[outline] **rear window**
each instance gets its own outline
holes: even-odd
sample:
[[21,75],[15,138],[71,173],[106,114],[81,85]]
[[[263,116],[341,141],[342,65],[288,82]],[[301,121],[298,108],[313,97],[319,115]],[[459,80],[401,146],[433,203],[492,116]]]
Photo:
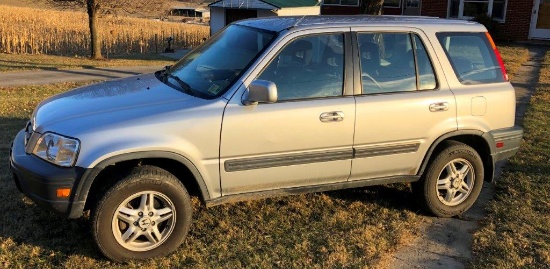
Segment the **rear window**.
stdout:
[[494,83],[506,81],[502,70],[489,41],[484,33],[438,33],[437,36],[448,57],[456,75],[460,82],[467,85],[475,84]]

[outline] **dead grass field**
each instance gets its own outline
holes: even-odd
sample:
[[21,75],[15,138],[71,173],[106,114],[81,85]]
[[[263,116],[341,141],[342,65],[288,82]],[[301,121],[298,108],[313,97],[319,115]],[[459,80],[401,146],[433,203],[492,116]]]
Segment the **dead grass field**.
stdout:
[[530,106],[524,119],[524,142],[518,154],[512,158],[505,171],[497,183],[495,199],[488,206],[489,214],[484,223],[482,229],[475,233],[474,251],[476,258],[471,264],[471,268],[550,268],[550,51],[546,56],[540,75],[538,87],[531,99]]
[[514,73],[520,68],[521,64],[527,61],[529,57],[529,53],[526,47],[521,45],[507,44],[499,44],[498,49],[502,57],[504,62],[510,78],[513,79],[514,77]]
[[175,60],[163,56],[159,54],[140,54],[117,56],[113,58],[102,60],[94,60],[84,57],[77,57],[46,55],[12,54],[4,54],[0,53],[0,72],[13,71],[36,70],[48,70],[71,69],[93,68],[104,67],[129,66],[164,66],[174,64]]
[[4,5],[20,7],[21,7],[41,8],[46,9],[51,9],[51,7],[46,4],[44,0],[0,0],[0,5]]
[[[86,13],[80,12],[50,10],[0,5],[0,52],[19,54],[50,54],[72,56],[77,55],[84,56],[89,54],[90,40]],[[168,43],[164,40],[171,35],[174,39],[174,48],[184,48],[193,47],[201,43],[202,39],[209,36],[209,30],[208,26],[163,22],[136,18],[105,16],[99,20],[99,34],[102,40],[102,49],[104,56],[143,53],[155,53],[162,52]]]
[[225,205],[204,210],[194,198],[194,220],[187,240],[177,251],[168,257],[126,264],[114,264],[104,259],[94,246],[86,217],[75,220],[66,220],[57,215],[42,210],[18,192],[14,184],[7,164],[10,144],[17,131],[24,126],[35,106],[44,98],[84,84],[80,83],[65,83],[52,85],[0,88],[0,156],[4,165],[0,166],[0,268],[96,268],[100,267],[129,268],[238,268],[246,267],[267,268],[369,268],[378,266],[382,257],[395,250],[405,241],[411,240],[418,232],[419,223],[423,220],[407,185],[402,184],[310,194]]

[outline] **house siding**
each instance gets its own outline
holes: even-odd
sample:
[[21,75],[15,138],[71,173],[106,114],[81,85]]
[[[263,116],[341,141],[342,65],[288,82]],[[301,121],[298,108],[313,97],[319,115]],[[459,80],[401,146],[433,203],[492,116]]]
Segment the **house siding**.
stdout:
[[[518,41],[523,40],[527,40],[529,34],[533,1],[531,0],[508,0],[506,12],[505,22],[499,24],[499,33],[498,38],[506,40],[513,40]],[[445,0],[423,0],[422,5],[421,15],[426,16],[433,16],[443,18],[447,18],[448,6],[449,2]]]
[[321,8],[321,14],[324,15],[346,15],[344,14],[351,15],[357,15],[361,13],[360,11],[360,7],[358,6],[342,6],[326,5],[322,5]]
[[[227,23],[242,19],[251,18],[257,18],[275,16],[287,16],[316,15],[320,15],[320,7],[315,0],[303,0],[296,2],[284,2],[287,3],[286,7],[278,7],[268,4],[267,0],[262,1],[258,0],[220,0],[209,5],[211,13],[210,30],[210,34],[212,35],[221,30]],[[307,6],[297,7],[296,6],[301,3],[309,4]],[[276,1],[268,1],[275,3],[283,3]]]
[[305,7],[285,8],[274,11],[276,12],[278,16],[288,16],[315,15],[320,15],[320,7],[316,6],[312,7]]
[[272,17],[277,15],[276,13],[270,10],[258,10],[257,12],[257,16],[258,18],[267,17]]
[[214,34],[220,30],[225,26],[225,9],[217,7],[211,7],[210,10],[211,14],[210,27],[210,35]]
[[447,18],[448,2],[447,0],[423,0],[422,3],[421,11],[421,15],[426,16],[430,16],[442,18]]
[[527,40],[529,36],[533,4],[533,0],[508,0],[507,8],[506,12],[505,23],[500,25],[500,38],[508,40]]
[[382,13],[384,15],[402,15],[402,8],[384,7]]
[[[529,37],[533,5],[533,0],[508,0],[506,10],[505,21],[499,24],[498,30],[499,34],[496,38],[513,41],[527,40]],[[422,0],[421,11],[421,16],[429,16],[443,18],[448,18],[448,10],[449,0]],[[359,14],[361,10],[357,7],[350,7],[340,6],[322,5],[321,10],[321,14],[326,15],[334,15]],[[384,8],[383,14],[388,15],[402,15],[402,8]]]

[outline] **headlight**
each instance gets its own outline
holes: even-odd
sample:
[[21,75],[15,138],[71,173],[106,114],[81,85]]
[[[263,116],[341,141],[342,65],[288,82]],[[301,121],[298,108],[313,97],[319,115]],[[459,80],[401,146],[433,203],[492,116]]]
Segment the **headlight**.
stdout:
[[78,140],[69,138],[59,135],[52,133],[44,133],[38,140],[36,146],[34,147],[33,154],[47,161],[57,165],[65,167],[69,167],[73,166],[76,161],[77,156],[80,142]]

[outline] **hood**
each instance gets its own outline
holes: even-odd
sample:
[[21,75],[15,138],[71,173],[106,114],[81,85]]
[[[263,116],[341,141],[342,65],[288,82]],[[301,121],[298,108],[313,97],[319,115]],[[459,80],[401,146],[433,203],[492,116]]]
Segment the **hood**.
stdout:
[[154,74],[148,74],[123,79],[110,81],[75,89],[52,97],[42,102],[35,110],[32,117],[34,129],[41,133],[49,130],[44,130],[45,126],[59,125],[59,123],[68,123],[77,121],[81,119],[86,121],[90,126],[97,125],[97,121],[112,122],[122,114],[126,114],[135,118],[156,113],[162,113],[170,110],[181,109],[185,104],[190,105],[194,100],[200,103],[202,99],[196,98],[172,88],[159,81]]

